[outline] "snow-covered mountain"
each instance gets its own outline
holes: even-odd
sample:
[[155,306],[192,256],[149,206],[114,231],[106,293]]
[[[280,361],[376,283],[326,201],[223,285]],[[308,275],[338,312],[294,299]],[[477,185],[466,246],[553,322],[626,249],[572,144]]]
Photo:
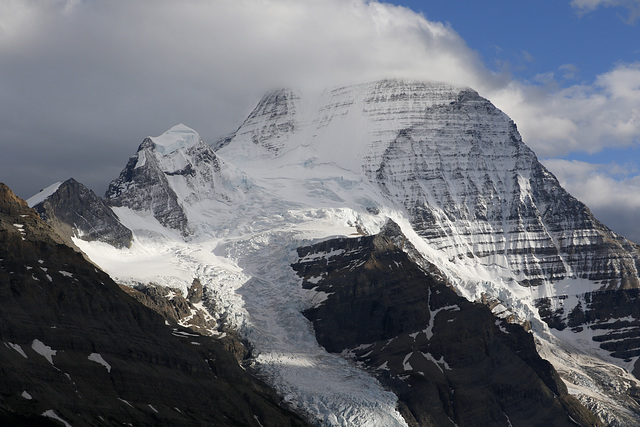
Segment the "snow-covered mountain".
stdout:
[[[384,80],[311,95],[289,89],[269,92],[234,134],[215,144],[215,151],[192,130],[180,124],[159,137],[146,138],[118,178],[111,183],[105,197],[124,226],[134,232],[132,247],[117,249],[105,243],[73,240],[99,265],[122,283],[155,283],[187,290],[196,277],[211,294],[218,318],[251,342],[256,370],[295,409],[325,425],[404,425],[395,395],[384,389],[372,375],[318,345],[313,328],[301,312],[333,302],[322,283],[329,271],[303,279],[317,287],[302,286],[303,281],[291,268],[302,260],[297,248],[333,238],[378,234],[390,219],[399,225],[402,246],[421,267],[433,270],[470,301],[488,301],[498,316],[532,326],[541,353],[555,364],[574,395],[608,422],[628,423],[640,420],[640,408],[633,398],[637,380],[629,374],[621,375],[618,366],[633,372],[639,355],[640,314],[636,309],[640,249],[596,220],[587,207],[568,194],[523,142],[513,121],[471,89],[438,84]],[[336,253],[317,256],[328,259]]]
[[[353,179],[374,184],[385,198],[383,205],[404,208],[413,228],[420,237],[449,260],[456,259],[485,277],[529,288],[538,296],[545,296],[551,286],[559,282],[585,278],[597,286],[610,289],[638,287],[639,248],[599,223],[584,205],[568,194],[522,141],[515,125],[507,116],[472,90],[431,84],[383,81],[370,84],[334,90],[306,104],[304,98],[290,91],[276,91],[266,96],[219,154],[233,163],[250,164],[245,170],[256,175],[256,162],[274,159],[267,164],[286,170],[301,167],[313,175],[316,168],[334,169],[322,178],[337,179],[348,175]],[[260,177],[271,176],[270,171]]]
[[139,211],[149,211],[164,226],[187,233],[189,212],[198,209],[188,209],[204,201],[209,206],[216,203],[228,204],[242,197],[246,190],[242,175],[223,163],[197,133],[183,124],[178,124],[160,136],[146,138],[139,147],[137,153],[129,159],[127,165],[118,178],[110,184],[105,197],[112,206],[124,206]]

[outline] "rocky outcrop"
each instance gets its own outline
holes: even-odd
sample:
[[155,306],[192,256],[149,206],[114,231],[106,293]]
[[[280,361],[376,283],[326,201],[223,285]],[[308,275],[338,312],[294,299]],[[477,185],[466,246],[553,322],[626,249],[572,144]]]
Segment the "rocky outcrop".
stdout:
[[71,425],[161,425],[182,426],[205,425],[305,425],[304,421],[278,406],[279,399],[265,385],[248,375],[238,364],[235,356],[225,348],[225,344],[178,326],[168,327],[161,316],[137,302],[118,287],[108,276],[63,243],[61,238],[31,209],[4,185],[0,184],[0,422],[4,425],[17,425],[26,421],[32,425],[59,425],[59,419]]
[[124,285],[120,287],[126,292],[144,305],[159,313],[171,324],[186,327],[202,335],[219,337],[227,334],[221,331],[221,327],[209,308],[213,303],[203,300],[204,294],[203,286],[196,277],[188,291],[186,299],[182,294],[182,290],[151,284],[138,284],[132,288]]
[[569,327],[575,334],[586,333],[603,350],[607,351],[611,357],[622,359],[626,362],[636,361],[633,373],[640,378],[640,364],[637,359],[640,354],[640,289],[625,289],[623,290],[606,290],[586,293],[574,298],[577,302],[571,301],[561,296],[553,298],[553,307],[550,298],[537,300],[537,306],[541,315],[549,326],[561,331]]
[[71,178],[61,184],[55,192],[42,201],[32,206],[40,215],[49,224],[62,236],[70,242],[72,237],[77,237],[83,240],[90,241],[96,240],[108,243],[117,248],[130,247],[133,237],[131,230],[122,225],[118,217],[104,201],[82,184]]
[[326,299],[303,313],[313,322],[319,343],[331,352],[341,352],[372,372],[397,395],[406,408],[403,414],[410,425],[469,425],[576,425],[601,425],[600,421],[567,393],[566,387],[552,366],[538,355],[531,335],[518,325],[511,324],[494,316],[487,307],[472,303],[458,296],[439,275],[428,272],[418,266],[383,233],[375,236],[335,239],[298,249],[299,261],[292,266],[304,280],[303,287],[314,290]]

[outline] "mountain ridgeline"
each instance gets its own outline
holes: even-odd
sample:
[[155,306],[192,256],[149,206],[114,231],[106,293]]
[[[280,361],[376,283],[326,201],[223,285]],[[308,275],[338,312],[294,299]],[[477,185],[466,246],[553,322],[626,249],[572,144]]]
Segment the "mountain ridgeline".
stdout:
[[[524,143],[514,122],[474,90],[433,83],[386,80],[334,89],[313,97],[288,88],[267,93],[235,133],[210,145],[186,125],[177,125],[159,137],[146,137],[101,200],[73,180],[35,199],[41,216],[97,263],[126,283],[187,287],[198,276],[229,330],[234,329],[249,342],[254,369],[292,408],[319,425],[465,425],[600,424],[582,404],[610,425],[631,425],[640,421],[636,379],[627,376],[612,390],[609,372],[620,368],[640,374],[640,313],[638,306],[640,247],[602,225],[583,204],[567,193]],[[349,390],[354,400],[347,402],[323,392],[298,370],[309,364],[318,373],[351,372],[338,353],[380,383],[375,391],[349,389],[343,378],[332,385],[338,391]],[[104,261],[96,240],[112,245],[124,256],[158,253],[158,273],[132,272],[128,265]],[[573,357],[596,358],[591,378],[577,367]],[[553,353],[553,366],[536,354],[536,345]],[[388,394],[391,389],[398,404],[387,410]],[[521,324],[533,327],[533,334],[525,332]],[[164,274],[167,264],[179,267]]]

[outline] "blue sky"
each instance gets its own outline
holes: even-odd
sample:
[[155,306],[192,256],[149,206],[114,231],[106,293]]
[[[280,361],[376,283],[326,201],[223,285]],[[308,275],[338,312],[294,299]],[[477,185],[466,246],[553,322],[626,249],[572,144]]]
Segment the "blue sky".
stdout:
[[[621,62],[631,63],[640,60],[640,30],[637,21],[630,23],[630,11],[623,7],[600,7],[590,11],[572,6],[569,1],[555,0],[490,0],[482,2],[464,1],[397,1],[391,2],[423,13],[427,19],[448,23],[465,41],[472,49],[480,53],[487,67],[496,71],[506,70],[514,74],[514,78],[536,82],[539,76],[554,72],[559,83],[564,85],[593,81],[596,76],[610,70],[614,64]],[[566,64],[575,67],[574,75],[564,78]],[[640,2],[635,6],[640,9]]]
[[103,195],[109,181],[117,176],[144,137],[159,134],[181,122],[195,129],[207,140],[213,140],[236,129],[265,91],[285,86],[311,91],[388,77],[443,82],[473,88],[514,119],[525,141],[572,194],[587,204],[604,224],[640,243],[640,0],[554,0],[420,1],[398,0],[391,3],[372,0],[0,0],[0,152],[0,178],[25,199],[51,183],[73,177]]

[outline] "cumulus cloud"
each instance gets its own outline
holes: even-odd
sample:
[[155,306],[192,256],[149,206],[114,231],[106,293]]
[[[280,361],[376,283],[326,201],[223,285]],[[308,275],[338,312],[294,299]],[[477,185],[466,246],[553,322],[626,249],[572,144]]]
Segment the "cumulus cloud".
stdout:
[[640,177],[637,164],[619,164],[615,163],[601,164],[596,164],[573,160],[550,159],[543,162],[556,176],[563,187],[589,207],[597,218],[616,231],[635,242],[640,243],[640,228],[637,223],[640,212]]
[[[569,88],[550,90],[546,87],[542,87],[513,82],[491,94],[491,99],[510,115],[518,124],[525,141],[540,155],[544,157],[563,156],[571,152],[581,151],[588,153],[596,153],[607,147],[628,147],[640,144],[640,62],[631,64],[620,64],[610,71],[601,75],[591,84],[574,85]],[[546,76],[548,81],[554,76]]]

